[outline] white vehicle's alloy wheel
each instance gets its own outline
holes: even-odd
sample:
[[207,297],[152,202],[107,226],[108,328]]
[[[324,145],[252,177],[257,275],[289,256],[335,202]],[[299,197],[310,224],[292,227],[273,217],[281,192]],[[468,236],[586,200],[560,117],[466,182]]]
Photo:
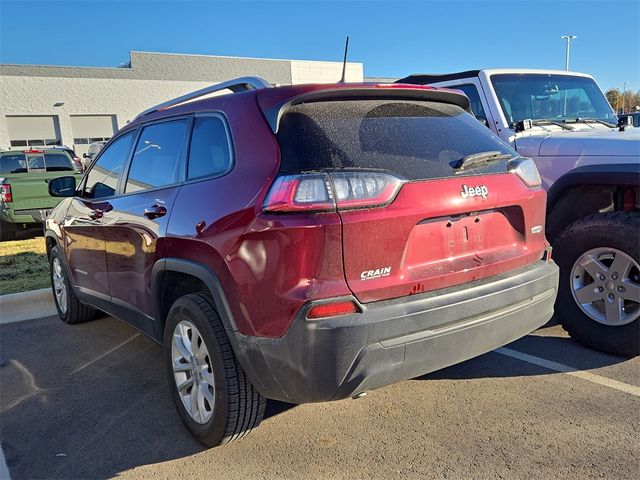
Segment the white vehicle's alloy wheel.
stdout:
[[204,424],[208,422],[213,415],[215,397],[214,376],[209,353],[203,338],[197,328],[190,322],[185,320],[177,324],[174,330],[171,348],[171,355],[174,380],[182,403],[189,416],[197,423]]
[[574,264],[571,273],[571,290],[576,303],[584,313],[597,322],[610,326],[621,326],[631,323],[640,316],[640,266],[631,256],[617,249],[604,247],[590,250],[579,257]]

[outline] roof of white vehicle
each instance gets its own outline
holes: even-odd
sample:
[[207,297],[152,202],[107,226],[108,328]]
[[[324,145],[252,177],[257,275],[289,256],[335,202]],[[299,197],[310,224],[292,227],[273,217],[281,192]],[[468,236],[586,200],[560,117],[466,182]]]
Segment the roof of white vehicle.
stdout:
[[477,77],[482,74],[489,76],[496,74],[546,74],[565,75],[578,76],[592,78],[590,75],[584,73],[571,71],[546,69],[505,68],[497,68],[493,69],[472,70],[443,74],[413,74],[395,81],[398,83],[421,84],[428,84],[452,80]]

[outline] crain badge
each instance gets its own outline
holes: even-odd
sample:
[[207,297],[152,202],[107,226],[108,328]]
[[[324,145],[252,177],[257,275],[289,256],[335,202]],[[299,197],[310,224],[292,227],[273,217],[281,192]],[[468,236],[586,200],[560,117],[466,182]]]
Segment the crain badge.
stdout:
[[467,198],[480,196],[486,199],[488,194],[488,188],[484,185],[480,185],[473,187],[469,187],[463,183],[462,188],[460,193],[461,197],[465,199]]
[[391,267],[377,268],[379,269],[363,271],[360,276],[362,280],[369,280],[389,276],[391,272]]

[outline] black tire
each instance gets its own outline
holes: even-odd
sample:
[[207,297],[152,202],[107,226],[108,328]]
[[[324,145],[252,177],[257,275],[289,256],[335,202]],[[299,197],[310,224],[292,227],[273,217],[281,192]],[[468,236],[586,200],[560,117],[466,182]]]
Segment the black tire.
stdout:
[[612,213],[596,214],[579,220],[568,226],[557,239],[554,246],[553,256],[560,269],[560,279],[556,310],[558,320],[571,337],[590,347],[603,352],[626,356],[637,356],[640,352],[640,318],[636,318],[633,322],[619,326],[605,325],[594,320],[584,312],[573,297],[571,272],[576,261],[587,251],[598,248],[612,248],[623,252],[640,264],[640,212],[614,212]]
[[[247,434],[259,425],[264,415],[266,400],[251,384],[235,356],[221,321],[210,296],[201,293],[185,295],[174,302],[167,317],[164,333],[164,353],[167,376],[173,400],[180,417],[187,428],[198,441],[208,447],[213,447],[233,441]],[[215,393],[212,417],[205,423],[199,423],[192,419],[181,400],[173,371],[172,346],[173,334],[177,325],[185,319],[196,327],[204,342],[209,354],[210,365],[213,373]]]
[[15,224],[7,222],[0,220],[0,241],[10,241],[15,240],[17,232],[17,228]]
[[[64,323],[71,324],[77,324],[92,320],[96,318],[98,311],[86,305],[79,301],[70,285],[61,251],[59,247],[55,245],[52,249],[49,257],[50,275],[52,291],[57,311],[60,318]],[[56,260],[60,262],[63,281],[67,292],[65,305],[60,305],[56,293],[56,289],[54,283],[54,263]]]

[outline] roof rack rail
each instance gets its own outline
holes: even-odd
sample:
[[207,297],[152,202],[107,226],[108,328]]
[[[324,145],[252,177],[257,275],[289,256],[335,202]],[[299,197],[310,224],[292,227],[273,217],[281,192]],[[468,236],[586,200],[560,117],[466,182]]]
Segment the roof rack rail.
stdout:
[[144,116],[163,109],[169,108],[182,103],[216,92],[228,89],[235,93],[244,91],[271,87],[271,84],[261,77],[249,77],[242,77],[209,86],[167,101],[154,106],[140,113],[136,118]]

